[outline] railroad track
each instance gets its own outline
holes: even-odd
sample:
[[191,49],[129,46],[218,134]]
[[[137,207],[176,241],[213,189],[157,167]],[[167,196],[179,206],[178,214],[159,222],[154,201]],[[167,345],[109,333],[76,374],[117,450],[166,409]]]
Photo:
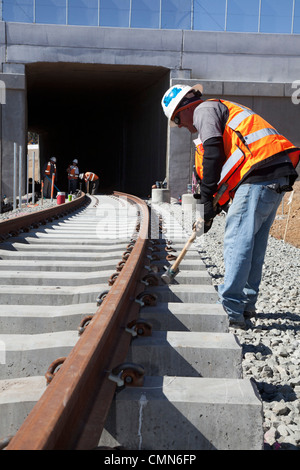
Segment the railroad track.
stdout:
[[146,204],[137,198],[115,193],[111,196],[98,196],[70,213],[37,227],[24,230],[24,226],[10,227],[10,239],[3,235],[0,247],[0,346],[0,403],[2,447],[11,450],[123,448],[137,450],[257,449],[262,447],[262,426],[261,403],[252,382],[241,377],[241,348],[234,335],[228,332],[227,319],[221,307],[216,304],[216,294],[195,246],[186,256],[172,286],[163,285],[160,276],[183,246],[187,237],[179,224],[159,207],[151,207],[151,227],[149,223],[150,211]]

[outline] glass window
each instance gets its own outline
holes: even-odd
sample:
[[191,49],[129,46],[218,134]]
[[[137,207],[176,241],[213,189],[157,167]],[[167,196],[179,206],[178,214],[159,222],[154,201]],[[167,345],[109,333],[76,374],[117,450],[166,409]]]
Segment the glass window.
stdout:
[[131,27],[136,28],[160,28],[160,0],[132,0],[131,25]]
[[161,26],[162,29],[184,29],[191,30],[191,0],[162,0]]
[[219,31],[224,31],[225,27],[226,0],[196,0],[194,3],[194,11],[193,28],[194,30]]
[[271,33],[291,33],[292,23],[293,0],[261,0],[261,17],[260,32]]
[[227,13],[227,22],[226,29],[227,31],[248,32],[257,32],[259,27],[259,0],[228,0]]
[[36,0],[36,11],[35,15],[36,19],[36,23],[53,24],[66,24],[66,0]]
[[130,0],[100,0],[100,25],[102,26],[125,27],[129,27]]
[[74,25],[78,25],[97,26],[98,24],[98,0],[68,0],[68,24]]
[[293,32],[297,34],[300,34],[300,0],[295,0],[295,4],[294,19]]
[[33,21],[33,0],[21,0],[17,2],[14,0],[4,0],[3,2],[2,9],[3,21],[21,22],[25,22],[32,23]]

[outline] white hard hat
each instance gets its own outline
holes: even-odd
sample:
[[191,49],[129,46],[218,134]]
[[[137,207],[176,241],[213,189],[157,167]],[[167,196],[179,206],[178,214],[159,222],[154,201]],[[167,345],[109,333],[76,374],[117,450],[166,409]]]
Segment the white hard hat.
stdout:
[[78,164],[78,161],[79,160],[75,159],[71,162]]
[[51,161],[56,162],[56,157],[51,157],[50,159]]
[[183,98],[192,90],[196,90],[202,93],[203,89],[202,85],[198,84],[194,86],[182,85],[183,84],[178,84],[169,88],[164,95],[161,102],[162,107],[165,114],[169,121],[170,127],[178,127],[171,119],[177,107]]

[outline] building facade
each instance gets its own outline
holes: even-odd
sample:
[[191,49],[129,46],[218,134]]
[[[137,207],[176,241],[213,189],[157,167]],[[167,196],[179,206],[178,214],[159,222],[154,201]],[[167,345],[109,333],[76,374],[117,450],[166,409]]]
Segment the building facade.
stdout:
[[55,24],[112,27],[133,28],[169,29],[214,31],[248,32],[290,34],[300,34],[300,0],[294,0],[137,0],[1,0],[1,10],[2,20],[6,21],[47,24]]

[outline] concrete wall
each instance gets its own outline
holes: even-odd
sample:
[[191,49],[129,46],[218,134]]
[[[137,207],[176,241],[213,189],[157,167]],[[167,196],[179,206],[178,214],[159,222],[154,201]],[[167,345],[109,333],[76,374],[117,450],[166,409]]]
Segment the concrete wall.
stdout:
[[[24,63],[41,61],[99,63],[108,64],[155,65],[177,70],[186,69],[191,70],[191,78],[199,78],[203,80],[216,80],[276,83],[290,83],[300,77],[300,35],[287,35],[244,33],[188,31],[172,30],[154,30],[47,25],[12,23],[1,24],[4,58],[6,63]],[[6,29],[6,42],[3,34]]]
[[[9,193],[12,180],[12,142],[24,143],[27,126],[27,111],[26,68],[27,64],[44,63],[104,64],[113,67],[117,65],[126,66],[162,68],[166,71],[149,90],[148,96],[154,104],[132,110],[131,119],[135,120],[132,125],[128,137],[131,142],[136,138],[136,148],[132,143],[129,154],[136,154],[132,162],[139,163],[140,153],[137,148],[143,149],[145,140],[147,149],[142,158],[149,163],[153,157],[154,167],[153,178],[163,178],[162,169],[166,167],[172,196],[176,197],[184,192],[190,179],[193,154],[190,136],[183,130],[175,129],[168,133],[160,106],[162,90],[167,87],[170,75],[170,84],[185,80],[191,84],[200,82],[204,84],[205,97],[224,97],[248,105],[261,114],[296,144],[300,145],[298,126],[300,115],[300,106],[291,102],[292,82],[300,79],[300,36],[270,34],[129,29],[6,23],[0,24],[0,56],[2,71],[1,79],[5,81],[7,89],[6,105],[2,105],[1,128],[1,168],[2,194]],[[151,124],[151,120],[161,124],[161,132]],[[139,89],[139,96],[145,96],[146,90]],[[144,196],[148,195],[150,187],[146,187]],[[160,166],[157,158],[165,160]],[[120,84],[125,79],[119,74]],[[167,142],[167,160],[164,151]],[[38,74],[34,77],[38,84]],[[156,141],[154,146],[148,143]]]
[[5,92],[6,96],[5,103],[1,105],[1,146],[0,151],[1,173],[0,193],[9,197],[13,194],[13,187],[14,181],[13,177],[14,159],[14,144],[16,144],[17,162],[17,168],[16,181],[17,189],[19,186],[19,152],[21,147],[22,155],[22,184],[23,194],[25,194],[26,150],[27,141],[26,128],[27,119],[26,106],[26,95],[25,74],[18,74],[0,73],[0,79],[5,85]]

